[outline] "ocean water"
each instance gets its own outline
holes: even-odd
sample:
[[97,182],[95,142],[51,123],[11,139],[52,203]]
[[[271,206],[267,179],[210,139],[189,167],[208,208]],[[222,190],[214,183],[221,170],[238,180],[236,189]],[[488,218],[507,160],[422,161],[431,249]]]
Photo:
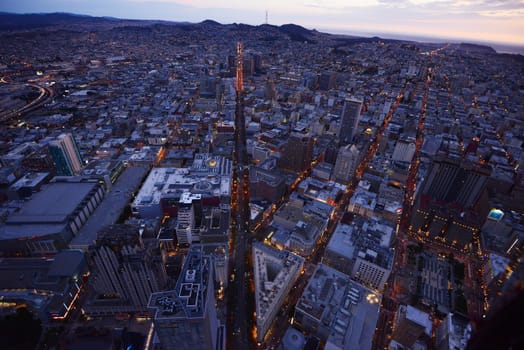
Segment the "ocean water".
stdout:
[[406,40],[411,41],[431,43],[468,43],[489,46],[493,48],[498,53],[504,53],[524,55],[524,45],[501,43],[468,39],[452,38],[444,38],[425,36],[420,36],[408,34],[391,33],[387,33],[355,31],[350,31],[330,30],[327,28],[321,31],[332,33],[343,34],[347,35],[369,37],[377,36],[384,39]]

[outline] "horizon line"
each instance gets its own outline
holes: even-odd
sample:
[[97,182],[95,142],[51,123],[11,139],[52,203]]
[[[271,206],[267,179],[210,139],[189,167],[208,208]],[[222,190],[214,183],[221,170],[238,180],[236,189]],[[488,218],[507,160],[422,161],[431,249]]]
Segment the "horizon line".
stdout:
[[365,38],[372,37],[377,37],[384,39],[418,42],[419,43],[451,43],[456,44],[465,43],[478,44],[486,46],[494,45],[501,46],[508,46],[512,48],[520,48],[521,52],[507,51],[499,51],[496,47],[491,47],[498,53],[507,53],[519,55],[524,55],[524,43],[501,41],[486,40],[470,38],[453,37],[441,36],[437,34],[415,34],[399,32],[384,32],[362,29],[349,29],[331,28],[323,26],[313,27],[306,25],[289,22],[281,24],[275,24],[263,22],[259,24],[255,24],[239,22],[224,23],[208,17],[198,22],[186,21],[179,21],[166,19],[150,18],[130,18],[118,17],[107,15],[101,16],[63,11],[45,12],[16,12],[0,11],[0,13],[18,15],[47,15],[58,14],[107,19],[114,19],[124,21],[150,21],[163,22],[177,24],[187,23],[192,24],[198,24],[207,21],[212,21],[222,25],[242,24],[252,26],[261,26],[266,25],[278,27],[289,24],[300,26],[308,30],[314,30],[325,34],[336,35],[356,36]]

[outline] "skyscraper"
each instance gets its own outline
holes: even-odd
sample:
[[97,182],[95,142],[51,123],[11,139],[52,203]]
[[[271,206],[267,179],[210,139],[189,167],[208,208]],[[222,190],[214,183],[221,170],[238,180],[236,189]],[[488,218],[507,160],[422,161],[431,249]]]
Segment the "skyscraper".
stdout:
[[70,176],[75,175],[82,169],[82,160],[77,146],[73,136],[69,133],[65,133],[58,136],[56,140],[54,140],[49,143],[49,150],[54,163],[57,174],[63,176]]
[[343,109],[341,118],[341,122],[339,136],[339,142],[344,145],[348,144],[352,142],[357,130],[362,106],[362,101],[353,99],[346,99]]
[[486,185],[489,175],[489,170],[475,166],[469,162],[456,159],[445,158],[440,156],[434,160],[422,185],[422,189],[421,198],[423,202],[431,201],[441,205],[453,204],[461,209],[470,208],[475,204]]
[[484,215],[479,212],[480,208],[477,204],[486,187],[490,172],[489,168],[485,168],[457,158],[455,159],[438,155],[431,165],[417,195],[412,213],[410,230],[422,235],[445,238],[446,241],[459,247],[467,247],[472,240],[474,234],[478,232],[482,224]]
[[347,145],[340,148],[335,165],[333,175],[335,181],[345,184],[352,178],[355,170],[359,162],[360,151],[358,149],[355,145]]
[[216,312],[213,283],[213,274],[211,257],[205,254],[202,245],[192,244],[174,290],[155,293],[151,295],[148,306],[154,313],[154,320],[155,330],[160,342],[162,349],[191,349],[195,350],[220,349],[225,348],[225,340],[224,327],[220,325]]
[[322,72],[319,77],[319,89],[325,91],[335,88],[337,75],[336,72],[326,71],[327,72]]
[[195,228],[195,210],[193,205],[193,201],[198,201],[202,198],[200,194],[192,194],[188,192],[184,192],[179,200],[177,218],[176,233],[179,244],[191,244],[193,240],[193,232]]
[[324,153],[324,162],[328,163],[332,165],[335,165],[339,150],[338,144],[335,140],[331,140],[328,144]]
[[129,310],[145,310],[151,293],[161,290],[165,286],[167,277],[164,267],[153,248],[145,245],[138,227],[133,225],[113,225],[99,233],[95,247],[92,252],[92,259],[94,266],[94,280],[93,285],[96,292],[100,295],[110,295],[117,296],[123,304],[133,306]]
[[292,133],[289,137],[288,142],[284,149],[280,163],[282,169],[290,170],[296,172],[301,172],[305,170],[310,166],[313,156],[314,139],[308,134]]
[[200,97],[205,98],[216,98],[217,94],[217,78],[213,76],[205,76],[200,79],[200,88],[199,86]]

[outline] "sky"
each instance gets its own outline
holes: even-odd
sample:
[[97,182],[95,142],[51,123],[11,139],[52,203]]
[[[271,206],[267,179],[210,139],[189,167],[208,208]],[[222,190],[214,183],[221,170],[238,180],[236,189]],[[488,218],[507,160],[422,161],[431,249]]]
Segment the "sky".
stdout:
[[293,23],[309,28],[332,33],[382,35],[391,34],[391,37],[434,38],[524,45],[524,0],[348,0],[156,0],[0,0],[0,11],[22,13],[62,12],[133,19],[156,19],[174,21],[200,22],[206,19],[212,19],[222,23],[244,23],[256,25],[266,22],[266,10],[268,15],[268,23],[277,25]]

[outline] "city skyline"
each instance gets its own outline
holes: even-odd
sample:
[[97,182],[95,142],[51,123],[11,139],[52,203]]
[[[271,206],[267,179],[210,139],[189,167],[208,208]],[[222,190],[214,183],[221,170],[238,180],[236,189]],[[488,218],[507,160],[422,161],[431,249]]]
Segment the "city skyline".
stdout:
[[208,0],[113,0],[109,1],[65,0],[52,1],[16,0],[6,0],[0,7],[0,11],[19,13],[65,12],[99,16],[108,16],[131,19],[148,19],[197,22],[207,19],[211,19],[223,23],[243,23],[256,25],[264,23],[279,25],[289,23],[299,24],[308,28],[340,34],[373,35],[424,39],[461,40],[517,45],[524,46],[524,38],[521,34],[524,30],[524,1],[490,1],[408,0],[397,1],[381,0],[351,1],[331,0],[295,0],[283,2],[273,1],[253,1],[248,4],[235,0],[227,0],[220,3]]
[[423,42],[330,34],[294,25],[221,24],[211,21],[132,20],[86,15],[76,11],[20,15],[0,12],[0,249],[0,337],[9,349],[51,349],[109,348],[218,350],[333,349],[485,349],[524,348],[519,323],[524,286],[524,56],[496,53],[497,45],[460,42]]

